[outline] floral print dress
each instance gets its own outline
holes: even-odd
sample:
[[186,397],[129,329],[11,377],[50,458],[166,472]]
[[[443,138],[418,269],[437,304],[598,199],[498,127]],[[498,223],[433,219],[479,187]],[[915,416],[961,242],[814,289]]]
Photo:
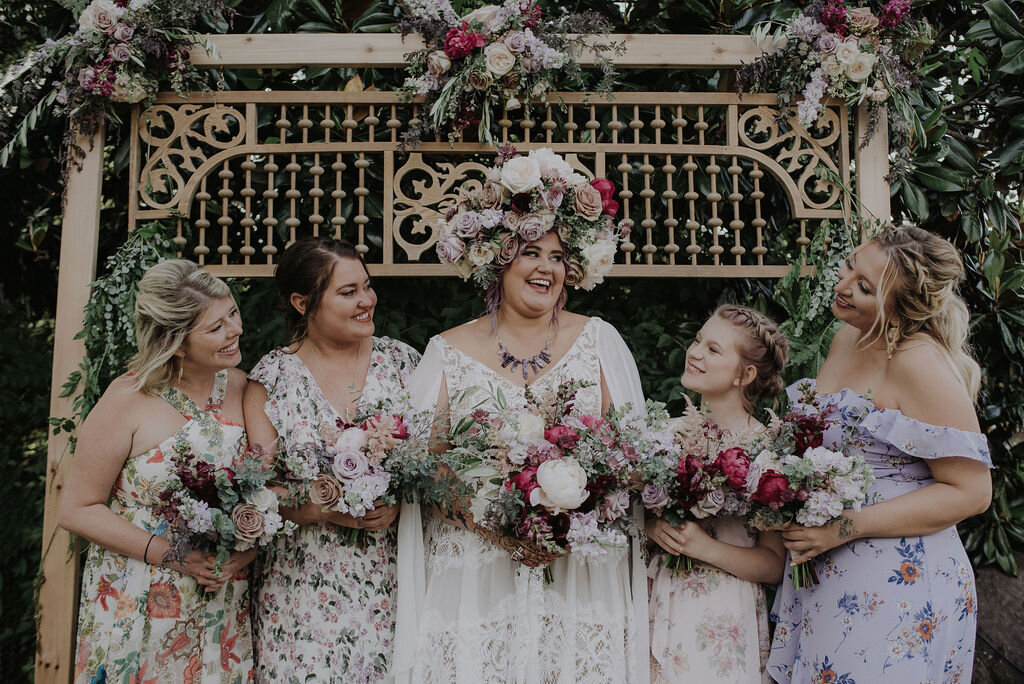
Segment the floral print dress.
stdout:
[[[346,543],[351,529],[327,523],[317,523],[299,528],[292,536],[277,538],[257,564],[254,602],[257,681],[286,683],[311,681],[356,684],[385,680],[393,651],[395,609],[396,526],[377,532],[367,532],[365,549]],[[264,356],[248,377],[266,387],[268,397],[264,410],[277,431],[283,452],[326,446],[340,435],[342,422],[301,359],[293,353],[278,349]],[[405,394],[405,384],[419,360],[419,354],[409,346],[386,337],[375,338],[360,406],[400,400]]]
[[[250,681],[253,675],[253,656],[249,611],[249,588],[244,569],[213,594],[207,595],[192,576],[117,554],[98,545],[91,545],[84,568],[78,630],[75,681],[81,684],[116,683],[194,682],[232,684]],[[227,383],[228,370],[218,372],[207,407],[202,409],[174,387],[165,387],[158,394],[189,420],[183,426],[153,449],[126,460],[115,486],[109,506],[115,513],[151,533],[163,534],[167,522],[155,513],[158,497],[173,474],[172,454],[188,452],[219,467],[230,467],[245,445],[244,427],[229,422],[219,414]]]
[[[874,684],[878,682],[971,682],[977,615],[977,598],[973,571],[955,526],[930,535],[896,538],[866,538],[844,544],[812,560],[821,584],[799,590],[793,589],[788,569],[774,604],[772,617],[777,623],[767,671],[779,682],[830,682],[836,684]],[[887,500],[933,483],[926,459],[959,456],[992,465],[985,436],[948,427],[931,425],[903,415],[899,410],[878,408],[868,398],[845,389],[830,396],[842,419],[825,433],[826,448],[842,442],[844,430],[852,428],[851,448],[861,449],[876,478],[868,493],[868,503]],[[788,389],[796,410],[801,410],[795,384]]]
[[[769,646],[768,613],[764,589],[760,584],[743,580],[715,567],[699,562],[688,572],[664,566],[665,553],[657,546],[648,563],[651,645],[651,682],[657,684],[685,681],[748,684],[771,681],[765,672]],[[740,516],[721,516],[704,521],[703,527],[715,539],[741,547],[754,547],[758,536],[749,530]],[[749,430],[723,438],[723,445],[748,447],[756,440],[758,432]]]

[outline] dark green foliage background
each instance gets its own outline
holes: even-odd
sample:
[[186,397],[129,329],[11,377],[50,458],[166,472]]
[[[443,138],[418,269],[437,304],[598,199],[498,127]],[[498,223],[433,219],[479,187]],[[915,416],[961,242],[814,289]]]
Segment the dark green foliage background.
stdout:
[[[987,376],[978,410],[993,449],[995,496],[991,509],[960,527],[974,562],[1016,572],[1010,549],[1024,550],[1024,285],[1021,182],[1024,159],[1024,2],[995,0],[986,3],[915,1],[914,16],[926,18],[937,30],[938,41],[923,61],[924,80],[914,98],[923,133],[912,141],[910,158],[894,160],[901,177],[893,183],[893,213],[946,236],[962,250],[970,272],[962,289],[974,314],[974,343]],[[40,549],[48,394],[61,222],[59,145],[66,123],[44,118],[29,138],[29,145],[0,174],[3,202],[0,224],[0,324],[6,333],[0,340],[0,521],[8,541],[0,581],[0,670],[6,682],[30,679],[34,648],[32,596]],[[774,282],[693,279],[689,280],[612,280],[592,293],[571,293],[570,309],[605,318],[619,329],[636,355],[647,394],[679,408],[682,353],[700,322],[719,301],[749,302],[781,320],[801,311],[794,288],[776,295]],[[615,4],[602,0],[542,1],[550,12],[591,9],[601,12],[623,33],[747,33],[758,21],[788,16],[798,4],[760,0],[629,0]],[[388,32],[393,24],[393,1],[293,0],[235,1],[235,21],[200,27],[203,32]],[[422,348],[431,335],[480,313],[483,305],[466,285],[454,279],[378,280],[377,330]],[[67,1],[39,0],[0,5],[0,71],[18,60],[39,43],[75,27]],[[286,342],[271,280],[235,282],[246,324],[243,366],[251,366],[269,347]],[[114,131],[109,134],[99,264],[125,240],[127,137]],[[228,71],[224,75],[228,88],[341,89],[356,69],[308,69],[298,74],[276,70]],[[625,87],[646,90],[732,90],[732,73],[637,70],[630,73]],[[366,69],[358,72],[363,81],[384,89],[398,86],[401,74]],[[454,0],[453,5],[466,11],[481,1]],[[0,112],[0,123],[17,112]],[[830,322],[818,321],[818,333]],[[0,125],[0,145],[7,134]]]

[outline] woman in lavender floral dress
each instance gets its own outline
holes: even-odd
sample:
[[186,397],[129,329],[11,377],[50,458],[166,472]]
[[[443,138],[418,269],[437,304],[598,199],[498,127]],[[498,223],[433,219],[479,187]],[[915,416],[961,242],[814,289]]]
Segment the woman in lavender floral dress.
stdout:
[[[420,358],[408,345],[385,337],[373,337],[376,298],[367,272],[357,252],[348,243],[320,238],[296,242],[284,253],[275,275],[293,340],[290,347],[269,352],[253,369],[244,402],[250,441],[277,455],[279,464],[290,456],[320,450],[337,439],[343,427],[365,408],[388,403],[404,412],[405,383]],[[311,681],[359,684],[385,681],[390,664],[394,634],[396,534],[394,524],[398,506],[379,506],[360,519],[308,503],[285,511],[285,515],[302,526],[294,535],[275,544],[258,564],[254,602],[257,681],[290,683]],[[367,530],[365,545],[349,544],[352,528]]]
[[840,270],[833,312],[844,323],[817,378],[818,396],[834,401],[842,420],[825,434],[825,445],[860,449],[874,469],[875,481],[868,493],[868,505],[830,525],[816,528],[793,527],[782,534],[793,564],[812,559],[821,584],[797,590],[786,577],[772,611],[777,624],[767,671],[779,682],[833,682],[837,684],[874,684],[878,682],[970,682],[977,616],[974,575],[954,525],[965,518],[985,511],[991,500],[990,459],[985,438],[980,434],[972,400],[979,388],[979,367],[965,351],[969,314],[954,288],[964,269],[956,249],[941,238],[916,227],[885,229],[854,252]]

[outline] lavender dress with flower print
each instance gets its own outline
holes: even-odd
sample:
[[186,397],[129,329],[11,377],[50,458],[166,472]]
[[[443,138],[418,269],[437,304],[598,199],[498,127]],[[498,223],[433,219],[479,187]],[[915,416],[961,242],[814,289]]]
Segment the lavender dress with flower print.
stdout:
[[[290,537],[278,538],[259,562],[255,576],[254,621],[257,662],[256,681],[289,683],[310,681],[355,684],[385,681],[390,663],[394,636],[396,533],[394,526],[378,533],[368,533],[369,543],[362,549],[345,543],[349,530],[326,522],[302,527]],[[269,396],[264,409],[278,432],[284,451],[332,441],[340,435],[339,418],[299,356],[277,349],[264,356],[248,377],[264,385]],[[385,337],[376,338],[360,404],[367,406],[403,398],[406,381],[418,362],[420,354],[403,343]]]
[[[955,527],[929,535],[898,538],[868,538],[844,544],[812,560],[821,584],[797,590],[786,576],[777,595],[772,616],[777,625],[767,671],[781,683],[821,681],[843,684],[874,684],[878,682],[971,682],[977,614],[974,574]],[[868,398],[845,389],[831,396],[842,420],[825,433],[825,447],[841,442],[844,430],[854,425],[851,441],[873,468],[876,481],[868,491],[868,503],[891,499],[933,483],[926,459],[958,456],[991,464],[987,443],[982,434],[927,424],[903,415],[899,410],[877,408]],[[801,410],[795,384],[788,389],[796,410]]]

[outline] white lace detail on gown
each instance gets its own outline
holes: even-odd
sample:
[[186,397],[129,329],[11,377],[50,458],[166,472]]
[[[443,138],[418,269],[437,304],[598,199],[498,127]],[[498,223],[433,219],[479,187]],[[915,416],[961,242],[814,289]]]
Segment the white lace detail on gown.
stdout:
[[[412,680],[418,682],[521,682],[550,684],[633,682],[635,628],[627,553],[623,550],[596,563],[569,557],[552,563],[554,582],[545,586],[542,572],[514,563],[504,551],[475,534],[450,525],[425,514],[426,592]],[[523,401],[523,387],[500,375],[436,337],[450,397],[474,387],[484,392],[473,392],[451,408],[453,420],[464,416],[486,396],[488,385],[499,385],[510,404]],[[594,385],[579,392],[578,405],[584,413],[601,413],[601,368],[598,358],[596,324],[591,319],[565,356],[533,382],[533,389],[547,390],[570,378],[593,381]]]

